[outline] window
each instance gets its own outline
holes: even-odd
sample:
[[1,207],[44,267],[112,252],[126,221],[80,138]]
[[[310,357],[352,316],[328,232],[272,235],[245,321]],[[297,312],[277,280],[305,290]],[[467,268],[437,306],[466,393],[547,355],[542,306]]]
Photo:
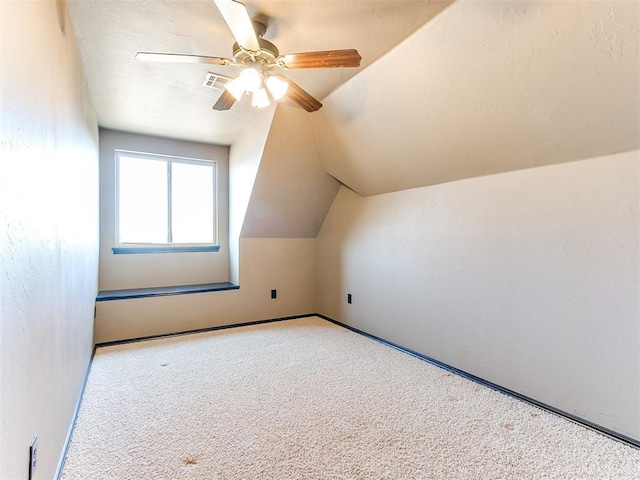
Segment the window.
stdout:
[[[123,247],[161,247],[160,252],[174,247],[211,247],[217,245],[217,193],[217,162],[210,161],[123,151],[116,151],[116,245]],[[133,253],[122,249],[114,249],[114,253]],[[214,249],[199,248],[198,251]]]

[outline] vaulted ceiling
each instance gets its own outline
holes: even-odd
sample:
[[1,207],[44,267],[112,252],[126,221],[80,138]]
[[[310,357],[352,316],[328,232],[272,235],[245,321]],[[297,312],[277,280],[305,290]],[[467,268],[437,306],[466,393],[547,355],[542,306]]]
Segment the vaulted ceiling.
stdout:
[[[396,0],[246,0],[250,13],[268,19],[267,37],[285,53],[331,49],[356,48],[364,58],[359,69],[320,69],[286,72],[289,77],[323,102],[323,109],[303,117],[311,124],[303,126],[299,116],[283,112],[274,117],[273,108],[258,110],[242,102],[223,112],[211,110],[220,93],[200,86],[207,71],[230,74],[228,68],[191,64],[152,64],[136,61],[135,52],[144,51],[230,56],[233,38],[212,0],[70,0],[70,9],[100,124],[108,128],[227,145],[256,143],[250,136],[251,128],[274,119],[264,151],[280,155],[287,135],[303,135],[315,144],[299,162],[316,161],[329,174],[361,195],[373,195],[472,177],[640,149],[640,3],[636,0],[598,1],[559,0],[541,1],[499,0],[414,1]],[[305,194],[291,191],[291,196],[282,201],[281,184],[299,181],[292,169],[281,169],[275,161],[267,161],[258,180],[264,183],[256,192],[255,211],[248,214],[261,228],[244,228],[252,235],[278,235],[264,229],[266,212],[275,212],[288,202],[297,203]],[[287,154],[302,156],[307,149],[297,148]]]
[[[237,103],[228,111],[219,112],[211,109],[221,92],[201,86],[208,71],[229,76],[237,75],[237,68],[195,64],[145,63],[134,59],[136,52],[145,51],[231,57],[233,36],[212,0],[69,0],[69,8],[100,126],[120,130],[225,145],[232,144],[263,115],[270,115],[245,103]],[[267,21],[268,27],[264,38],[276,44],[281,53],[356,48],[363,57],[360,68],[320,69],[286,72],[287,76],[321,101],[333,90],[370,65],[451,4],[453,0],[324,0],[245,0],[250,15]]]

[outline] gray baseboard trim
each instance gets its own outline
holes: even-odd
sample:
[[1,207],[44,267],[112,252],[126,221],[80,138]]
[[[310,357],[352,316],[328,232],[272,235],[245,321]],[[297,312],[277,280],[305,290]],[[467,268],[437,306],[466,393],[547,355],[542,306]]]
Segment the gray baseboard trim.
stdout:
[[56,480],[60,480],[64,465],[68,449],[72,438],[73,432],[83,396],[95,353],[95,347],[94,347],[86,369],[82,383],[74,409],[71,420],[63,446],[55,474],[53,478]]
[[172,333],[138,337],[130,339],[119,340],[107,342],[97,343],[94,348],[132,343],[171,337],[201,333],[247,326],[264,324],[289,320],[304,318],[318,315],[314,313],[310,313],[308,314],[283,317],[239,323],[234,324],[209,327]]

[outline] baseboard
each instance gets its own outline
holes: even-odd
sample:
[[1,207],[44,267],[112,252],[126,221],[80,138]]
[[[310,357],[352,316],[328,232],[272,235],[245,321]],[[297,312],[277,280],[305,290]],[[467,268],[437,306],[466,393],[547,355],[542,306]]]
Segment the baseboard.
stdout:
[[307,314],[283,317],[261,320],[225,325],[209,327],[172,333],[155,335],[139,337],[114,341],[97,343],[94,347],[98,348],[108,346],[119,345],[172,337],[186,335],[222,330],[247,326],[264,324],[289,320],[304,318],[312,316],[320,316],[314,313],[309,313]]
[[635,448],[640,449],[640,440],[629,437],[557,408],[479,377],[422,354],[398,344],[389,341],[333,319],[321,314],[316,313],[315,315],[337,325],[412,356],[459,376],[472,381],[535,406],[549,412],[560,416],[568,420],[601,434]]
[[74,409],[69,427],[63,446],[54,478],[55,480],[59,480],[63,470],[66,457],[73,433],[76,421],[85,389],[95,353],[95,347],[94,347],[85,372],[83,380]]

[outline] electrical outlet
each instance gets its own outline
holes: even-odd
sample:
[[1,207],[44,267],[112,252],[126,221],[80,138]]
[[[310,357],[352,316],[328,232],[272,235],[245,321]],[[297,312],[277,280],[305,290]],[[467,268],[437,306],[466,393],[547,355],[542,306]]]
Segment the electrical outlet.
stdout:
[[29,474],[28,478],[31,480],[35,473],[37,465],[37,434],[32,440],[29,449]]
[[347,295],[347,302],[348,304],[352,304],[352,296],[349,292]]
[[277,297],[277,290],[273,289],[271,291],[271,299],[276,299]]

